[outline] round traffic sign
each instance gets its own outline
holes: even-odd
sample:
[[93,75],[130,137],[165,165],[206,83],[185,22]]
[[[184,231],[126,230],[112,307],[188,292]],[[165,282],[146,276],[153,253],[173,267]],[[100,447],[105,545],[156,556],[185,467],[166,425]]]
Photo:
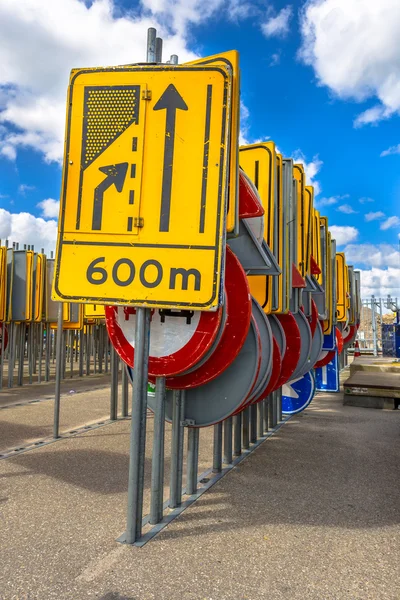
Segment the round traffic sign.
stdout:
[[314,336],[314,333],[316,329],[318,321],[318,309],[316,304],[314,300],[312,298],[311,300],[311,314],[307,316],[308,321],[310,326],[312,335]]
[[283,327],[276,315],[271,314],[267,316],[271,327],[272,333],[276,340],[277,341],[281,356],[282,359],[286,350],[286,345],[287,345],[285,332]]
[[347,347],[354,342],[355,338],[357,334],[357,329],[356,325],[349,325],[346,329],[342,331],[343,339],[343,343],[344,347]]
[[303,376],[306,372],[310,371],[315,365],[321,353],[324,339],[322,328],[319,322],[317,321],[316,327],[313,335],[310,354],[307,361],[302,370],[297,376],[299,377]]
[[343,339],[340,331],[336,326],[335,329],[336,348],[330,351],[322,350],[320,354],[317,362],[315,363],[314,368],[321,368],[325,366],[332,361],[335,355],[336,351],[340,354],[343,349]]
[[307,362],[309,358],[311,350],[312,344],[312,338],[311,329],[307,319],[303,312],[301,311],[295,313],[294,316],[300,332],[301,341],[300,356],[296,369],[292,375],[290,379],[291,381],[302,376],[304,373],[304,369],[305,367],[307,372]]
[[[0,355],[2,351],[2,344],[4,344],[3,347],[5,351],[8,345],[8,330],[4,323],[0,323]],[[2,341],[2,337],[4,334],[4,342]]]
[[281,368],[282,364],[281,355],[278,343],[274,335],[273,337],[273,351],[272,370],[271,375],[267,384],[262,391],[254,401],[254,402],[258,402],[264,399],[271,393],[279,387],[278,382],[280,378],[281,372]]
[[[209,350],[217,336],[223,315],[223,310],[221,306],[216,312],[166,309],[158,309],[152,310],[150,329],[149,374],[155,376],[169,376],[181,373],[198,363]],[[134,366],[134,349],[135,339],[136,309],[131,307],[117,306],[106,306],[105,310],[107,330],[111,341],[120,358],[127,364],[132,367]]]
[[227,304],[227,319],[219,343],[199,366],[195,365],[191,370],[175,377],[167,378],[166,384],[169,389],[183,389],[200,386],[217,377],[227,368],[236,357],[244,343],[249,329],[252,312],[252,304],[250,292],[246,275],[239,261],[231,249],[227,246],[226,261],[225,288],[225,300]]
[[299,413],[309,406],[315,394],[315,379],[311,370],[300,378],[298,378],[287,384],[284,384],[282,388],[282,413],[291,415]]
[[275,344],[269,321],[265,313],[257,301],[253,297],[253,315],[257,324],[261,342],[261,362],[260,369],[256,383],[251,393],[240,410],[255,401],[267,386],[273,374],[273,370],[274,342]]
[[276,316],[284,331],[286,342],[286,348],[282,358],[281,375],[276,385],[280,387],[290,379],[296,369],[300,359],[301,347],[301,341],[300,330],[294,316],[290,311],[286,314],[280,314]]
[[[198,387],[186,389],[184,393],[184,419],[193,421],[196,427],[208,426],[219,422],[232,415],[248,396],[254,386],[260,369],[261,351],[260,338],[254,318],[252,318],[245,342],[234,361],[216,378],[204,385]],[[173,390],[167,390],[166,397],[166,419],[172,421],[172,406]],[[148,405],[150,409],[154,409],[154,399],[148,396]]]

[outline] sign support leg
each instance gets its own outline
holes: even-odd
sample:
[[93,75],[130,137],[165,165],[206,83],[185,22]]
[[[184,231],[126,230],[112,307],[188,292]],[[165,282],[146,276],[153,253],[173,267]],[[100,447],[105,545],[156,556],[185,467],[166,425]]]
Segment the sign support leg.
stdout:
[[124,541],[128,544],[132,544],[141,537],[142,527],[143,494],[144,484],[144,459],[146,435],[147,393],[149,348],[150,316],[150,309],[139,307],[136,314],[135,347],[135,360],[132,396],[132,409],[130,447],[128,493],[127,526]]
[[240,456],[242,453],[242,438],[241,440],[242,433],[242,413],[233,416],[233,436],[234,456]]
[[55,439],[60,437],[59,434],[60,406],[60,389],[63,370],[63,354],[64,356],[63,347],[64,340],[63,329],[63,305],[60,301],[58,308],[57,335],[56,359],[55,390],[54,410],[53,431],[53,436]]
[[117,420],[118,412],[118,375],[119,361],[119,357],[113,346],[112,346],[111,353],[111,382],[110,405],[110,420],[114,421]]
[[247,450],[248,448],[249,450],[249,408],[245,408],[242,412],[242,419],[243,441],[243,448]]
[[257,437],[259,438],[263,437],[264,433],[264,419],[263,421],[264,416],[264,412],[263,401],[259,402],[258,401],[257,408],[258,417],[257,420]]
[[269,426],[269,401],[267,397],[264,401],[263,399],[263,411],[264,415],[263,419],[264,425],[264,432],[268,432]]
[[222,471],[222,422],[221,422],[214,425],[214,431],[213,454],[213,472],[218,473]]
[[249,407],[250,413],[250,442],[254,444],[257,440],[257,407],[254,403]]
[[277,405],[277,418],[278,422],[281,422],[282,420],[282,388],[280,388],[276,391]]
[[189,495],[195,494],[197,491],[198,465],[199,437],[199,428],[189,427],[188,430],[188,440],[187,463],[187,475],[186,494]]
[[0,389],[4,388],[3,387],[4,364],[5,344],[5,324],[3,321],[2,326],[1,339],[0,360]]
[[152,467],[151,476],[151,495],[150,518],[150,523],[153,524],[159,523],[163,517],[163,501],[164,479],[164,444],[165,422],[165,403],[166,385],[164,376],[156,378],[155,401],[155,405],[153,425],[154,426],[153,435]]
[[184,391],[178,390],[174,390],[173,395],[172,433],[171,448],[171,462],[170,485],[170,491],[169,508],[175,508],[181,504],[182,494],[181,486],[178,482],[182,482],[183,443],[184,428],[182,424],[184,413]]
[[224,460],[223,458],[225,464],[232,464],[232,417],[228,417],[224,422]]
[[128,382],[128,378],[125,367],[123,365],[122,370],[121,384],[122,390],[121,389],[122,401],[122,417],[127,417],[128,415],[129,408],[128,397],[128,391],[129,387]]

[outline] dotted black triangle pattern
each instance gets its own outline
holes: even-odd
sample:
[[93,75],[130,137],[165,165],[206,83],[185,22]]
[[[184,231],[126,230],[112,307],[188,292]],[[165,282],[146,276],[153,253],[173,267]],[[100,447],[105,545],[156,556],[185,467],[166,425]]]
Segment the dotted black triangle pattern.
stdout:
[[82,154],[82,169],[86,168],[133,123],[139,124],[140,86],[101,86],[91,87],[87,86],[84,92],[84,112]]

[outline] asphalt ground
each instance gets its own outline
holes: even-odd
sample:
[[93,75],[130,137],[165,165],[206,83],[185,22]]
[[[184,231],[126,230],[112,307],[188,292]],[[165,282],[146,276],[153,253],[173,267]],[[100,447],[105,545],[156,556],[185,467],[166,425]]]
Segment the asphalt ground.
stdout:
[[[123,546],[114,541],[125,529],[129,436],[130,421],[120,421],[0,462],[0,600],[23,599],[100,600],[193,600],[305,600],[400,600],[399,546],[400,412],[342,406],[342,394],[320,394],[305,412],[291,419],[143,548]],[[199,472],[211,465],[212,429],[201,430]],[[146,459],[145,514],[149,505],[149,497],[152,421],[149,417]],[[168,482],[170,431],[167,426],[166,480]]]

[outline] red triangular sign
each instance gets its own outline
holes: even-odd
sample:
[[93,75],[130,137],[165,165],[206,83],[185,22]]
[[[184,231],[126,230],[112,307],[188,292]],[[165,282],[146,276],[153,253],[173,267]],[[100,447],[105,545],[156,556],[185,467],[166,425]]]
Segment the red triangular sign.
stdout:
[[314,275],[320,275],[322,272],[318,264],[312,255],[310,256],[310,260],[311,274]]
[[239,169],[239,219],[248,218],[261,217],[265,212],[258,194],[257,189],[242,169]]
[[293,262],[292,264],[292,287],[295,288],[302,288],[306,287],[306,285],[305,281],[298,270],[294,264]]

